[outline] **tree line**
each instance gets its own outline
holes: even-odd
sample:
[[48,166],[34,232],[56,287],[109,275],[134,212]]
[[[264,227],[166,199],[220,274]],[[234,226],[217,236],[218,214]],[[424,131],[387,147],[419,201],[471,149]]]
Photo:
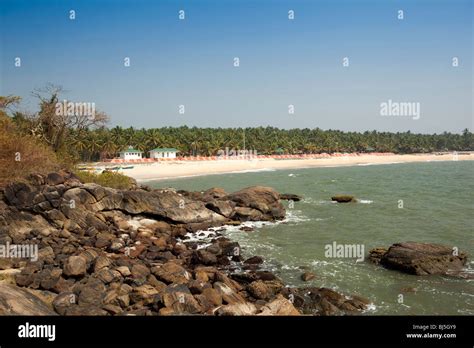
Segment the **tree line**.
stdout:
[[[474,151],[474,134],[465,128],[461,134],[445,132],[441,134],[419,134],[408,132],[380,132],[376,131],[356,132],[345,132],[337,130],[308,129],[281,129],[273,127],[225,128],[171,127],[140,129],[131,127],[125,128],[118,126],[111,128],[107,127],[109,116],[98,110],[93,118],[74,115],[57,115],[54,107],[60,100],[61,88],[49,85],[45,89],[36,91],[33,95],[38,98],[40,111],[32,114],[12,110],[9,115],[18,128],[26,134],[36,137],[52,148],[61,157],[66,157],[72,161],[95,161],[115,157],[117,153],[131,146],[145,152],[157,147],[176,148],[181,156],[213,156],[226,148],[238,150],[252,150],[262,155],[277,154],[312,154],[319,153],[352,152],[368,153],[373,152],[391,152],[400,154],[454,151]],[[19,103],[20,99],[16,97],[0,97],[0,108],[6,108]]]

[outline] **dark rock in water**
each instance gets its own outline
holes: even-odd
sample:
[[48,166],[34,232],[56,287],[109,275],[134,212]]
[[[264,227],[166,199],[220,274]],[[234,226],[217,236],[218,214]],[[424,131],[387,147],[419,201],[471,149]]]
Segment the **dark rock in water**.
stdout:
[[244,227],[240,227],[239,230],[249,232],[254,231],[254,228],[250,226],[242,226]]
[[262,264],[264,261],[262,257],[258,256],[254,256],[249,258],[244,261],[245,264]]
[[279,280],[279,278],[272,273],[268,271],[259,271],[255,273],[258,279],[266,281],[275,280]]
[[393,244],[381,258],[380,264],[387,268],[402,271],[402,272],[417,275],[427,275],[431,274],[446,275],[454,275],[462,271],[467,261],[467,255],[461,251],[457,253],[455,248],[443,245],[427,243],[407,242],[401,243]]
[[357,202],[357,200],[354,196],[350,195],[336,195],[331,197],[331,200],[340,203]]
[[411,287],[405,287],[400,289],[400,291],[403,293],[415,293],[417,292],[417,288]]
[[300,196],[295,194],[283,193],[285,194],[280,194],[280,200],[286,200],[291,201],[289,200],[296,202],[300,201],[303,198]]
[[310,272],[306,272],[301,275],[301,279],[306,282],[307,281],[309,281],[315,278],[316,277],[314,273]]

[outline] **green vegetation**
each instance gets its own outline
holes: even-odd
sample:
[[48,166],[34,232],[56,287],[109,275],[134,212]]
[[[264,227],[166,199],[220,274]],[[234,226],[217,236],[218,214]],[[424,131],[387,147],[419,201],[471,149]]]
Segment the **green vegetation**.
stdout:
[[83,182],[86,183],[95,183],[105,187],[108,187],[118,189],[130,189],[136,184],[134,179],[119,173],[107,171],[105,171],[99,174],[83,171],[78,171],[73,173]]
[[[371,131],[362,133],[315,129],[295,129],[287,130],[270,127],[245,128],[245,148],[255,150],[260,154],[273,154],[277,153],[296,154],[346,152],[376,152],[411,153],[425,153],[441,151],[474,151],[474,135],[466,129],[462,134],[443,133],[439,134],[416,134],[409,132],[395,133]],[[111,129],[103,128],[92,130],[71,131],[71,149],[77,157],[84,161],[115,157],[116,153],[126,148],[130,145],[146,153],[157,147],[172,147],[178,149],[182,156],[196,155],[207,156],[216,155],[217,151],[226,149],[244,149],[243,139],[244,129],[240,128],[200,128],[183,126],[176,128],[169,127],[154,129],[142,129],[115,127]]]
[[[38,99],[40,110],[34,114],[10,112],[11,126],[15,128],[16,140],[20,139],[18,134],[27,137],[28,141],[35,138],[40,148],[48,147],[55,153],[50,158],[53,162],[57,160],[70,165],[82,161],[96,161],[116,157],[117,153],[131,146],[147,154],[153,148],[177,148],[180,156],[215,156],[219,150],[231,149],[240,150],[244,149],[251,150],[263,155],[276,154],[301,154],[347,152],[390,152],[402,154],[453,151],[474,151],[474,136],[467,128],[460,134],[447,133],[437,134],[416,134],[409,132],[396,133],[369,131],[363,133],[316,129],[292,129],[288,130],[271,127],[237,128],[225,128],[169,127],[148,129],[124,128],[118,126],[110,129],[106,127],[109,118],[104,112],[96,111],[93,117],[82,115],[57,115],[56,106],[61,99],[62,88],[49,85],[45,88],[32,93]],[[19,97],[0,97],[0,108],[5,118],[6,110],[18,103]],[[12,149],[6,148],[1,156],[12,157]],[[17,146],[21,146],[22,141],[13,141]]]
[[22,133],[8,115],[7,117],[6,109],[20,101],[19,97],[0,97],[0,185],[13,181],[19,181],[33,173],[47,173],[58,169],[61,165],[54,151],[40,140],[33,136]]

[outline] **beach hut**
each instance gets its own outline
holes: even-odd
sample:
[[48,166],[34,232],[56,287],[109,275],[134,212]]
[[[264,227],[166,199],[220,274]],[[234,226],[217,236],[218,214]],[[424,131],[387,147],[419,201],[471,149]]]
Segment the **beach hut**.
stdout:
[[120,159],[127,160],[138,159],[142,159],[142,156],[143,152],[133,148],[134,147],[130,146],[126,150],[119,152],[119,155]]
[[177,149],[173,148],[156,148],[150,151],[150,158],[158,159],[163,158],[176,158]]

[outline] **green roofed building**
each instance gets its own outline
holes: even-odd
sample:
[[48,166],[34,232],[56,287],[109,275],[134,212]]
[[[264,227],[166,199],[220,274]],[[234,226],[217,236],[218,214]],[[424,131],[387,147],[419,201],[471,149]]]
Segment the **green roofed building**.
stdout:
[[129,146],[126,150],[119,152],[120,158],[125,160],[138,159],[142,159],[142,156],[143,152],[139,150],[135,149],[131,146]]
[[177,149],[173,148],[156,148],[150,151],[150,158],[157,158],[155,159],[164,158],[176,158],[176,154],[178,151]]

